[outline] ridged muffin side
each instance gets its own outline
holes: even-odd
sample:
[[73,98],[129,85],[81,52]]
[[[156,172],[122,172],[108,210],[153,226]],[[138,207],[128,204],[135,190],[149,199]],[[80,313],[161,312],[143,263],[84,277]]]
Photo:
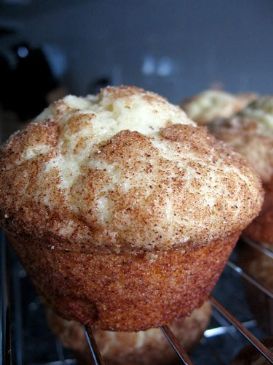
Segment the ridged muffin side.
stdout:
[[94,325],[101,330],[130,331],[138,331],[160,326],[169,323],[176,318],[188,316],[207,299],[219,276],[238,238],[239,232],[222,240],[218,240],[202,245],[187,244],[181,249],[134,254],[130,253],[89,253],[67,252],[63,250],[49,250],[37,241],[20,239],[9,236],[10,241],[15,249],[38,291],[47,303],[51,307],[61,316],[67,319],[73,319],[87,326]]

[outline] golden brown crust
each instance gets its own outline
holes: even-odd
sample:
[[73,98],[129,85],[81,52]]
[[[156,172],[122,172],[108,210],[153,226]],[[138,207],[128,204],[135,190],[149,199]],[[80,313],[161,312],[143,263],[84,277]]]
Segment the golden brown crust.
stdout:
[[[146,331],[136,332],[118,332],[102,331],[94,329],[93,330],[97,344],[105,362],[110,365],[137,365],[162,364],[171,363],[176,360],[176,355],[169,345],[160,329],[151,329]],[[81,357],[83,364],[91,364],[89,351],[82,326],[78,322],[64,320],[51,311],[48,311],[47,314],[49,326],[52,330],[60,339],[64,346],[73,350]],[[199,340],[208,324],[211,312],[211,307],[209,302],[205,302],[200,308],[194,310],[190,317],[179,319],[170,324],[171,329],[183,347],[188,350],[192,348]]]
[[43,295],[50,306],[64,317],[68,319],[74,319],[84,324],[95,324],[101,329],[123,331],[142,330],[171,322],[174,318],[187,316],[205,300],[208,296],[222,270],[227,259],[238,238],[238,233],[224,240],[219,240],[200,246],[186,245],[182,249],[134,255],[129,253],[119,254],[108,253],[86,254],[74,253],[44,248],[43,244],[31,239],[25,240],[18,236],[9,237],[16,251],[33,280],[39,292]]

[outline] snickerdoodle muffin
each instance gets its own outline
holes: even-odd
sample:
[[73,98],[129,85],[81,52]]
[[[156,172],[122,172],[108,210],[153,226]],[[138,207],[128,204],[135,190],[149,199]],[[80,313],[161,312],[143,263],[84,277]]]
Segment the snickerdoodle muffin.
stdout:
[[189,117],[200,125],[205,125],[219,118],[228,118],[243,109],[248,104],[256,98],[255,94],[251,93],[241,94],[234,95],[220,90],[206,90],[199,94],[183,101],[181,105],[182,109],[186,111],[186,112]]
[[[176,354],[167,341],[160,329],[151,329],[146,331],[134,332],[123,332],[103,331],[94,329],[94,334],[98,347],[107,365],[158,365],[175,364],[179,362]],[[47,313],[49,327],[60,339],[64,346],[73,350],[77,358],[81,364],[92,364],[90,355],[90,351],[87,345],[82,326],[78,322],[72,321],[66,321],[51,311]],[[190,350],[194,345],[198,343],[209,321],[211,312],[211,307],[209,302],[205,302],[200,308],[194,310],[190,316],[182,319],[176,320],[169,326],[181,344],[186,350]]]
[[156,94],[133,87],[109,87],[102,90],[99,95],[83,97],[68,96],[54,103],[23,130],[10,138],[0,151],[0,222],[38,290],[52,308],[67,319],[73,319],[87,325],[96,324],[99,329],[123,331],[143,330],[169,323],[175,318],[187,316],[207,298],[241,232],[259,212],[264,198],[259,178],[242,158],[189,119],[182,110]]

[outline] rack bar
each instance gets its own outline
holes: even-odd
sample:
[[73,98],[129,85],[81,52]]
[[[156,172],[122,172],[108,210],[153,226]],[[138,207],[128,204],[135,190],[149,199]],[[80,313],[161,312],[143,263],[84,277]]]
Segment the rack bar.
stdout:
[[193,365],[192,361],[191,360],[188,355],[175,336],[168,326],[167,327],[166,325],[161,327],[161,330],[165,336],[169,343],[172,347],[178,356],[181,361],[184,365]]
[[[213,328],[206,329],[204,333],[204,337],[207,338],[212,338],[221,335],[228,334],[232,334],[237,332],[236,328],[232,325],[224,325],[226,326],[221,326]],[[247,328],[254,328],[257,324],[255,320],[250,320],[243,323],[243,325]],[[215,320],[219,321],[218,320],[218,318],[216,319],[214,315]]]
[[240,333],[259,351],[263,357],[264,357],[271,363],[269,364],[273,364],[273,353],[265,346],[248,330],[243,326],[241,322],[234,317],[224,306],[218,302],[215,298],[211,297],[210,299],[211,303],[216,310],[223,316],[232,324],[233,324]]
[[93,363],[95,365],[104,365],[104,361],[103,361],[99,350],[96,343],[91,327],[84,327],[84,330],[87,343],[92,357]]
[[61,342],[57,339],[55,344],[56,346],[56,350],[60,363],[60,364],[65,365],[66,363],[66,361],[64,355],[63,348]]
[[240,275],[254,286],[261,291],[270,298],[273,299],[273,293],[262,285],[251,276],[248,274],[240,267],[234,263],[230,261],[227,264],[227,266],[234,270],[234,271]]
[[268,248],[265,246],[254,241],[249,239],[250,238],[244,237],[243,236],[243,241],[249,245],[253,248],[264,254],[269,257],[273,259],[273,251]]
[[12,311],[14,318],[14,338],[15,346],[16,352],[15,350],[14,356],[16,360],[16,365],[23,365],[23,344],[22,321],[22,310],[21,289],[19,273],[19,267],[18,262],[14,263],[13,261],[11,273],[12,281],[12,299],[13,311]]
[[0,332],[1,338],[0,348],[2,356],[1,357],[1,363],[7,365],[12,365],[13,363],[12,355],[11,336],[10,308],[9,295],[8,278],[6,256],[6,244],[5,239],[3,234],[0,235],[1,263],[0,269],[1,275],[0,281],[1,291],[2,295],[0,296],[1,312],[1,327],[2,331]]
[[[63,365],[63,362],[59,360],[55,361],[51,361],[46,363],[41,364],[44,365]],[[73,359],[65,359],[65,364],[68,365],[77,365],[76,361]],[[39,363],[31,363],[28,365],[41,365],[40,361]]]

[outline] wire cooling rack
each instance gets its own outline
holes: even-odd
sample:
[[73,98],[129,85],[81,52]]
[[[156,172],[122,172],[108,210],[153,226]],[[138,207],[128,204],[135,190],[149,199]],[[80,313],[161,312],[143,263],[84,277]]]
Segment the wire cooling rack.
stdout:
[[[52,336],[47,328],[41,306],[27,279],[24,271],[6,244],[5,237],[1,234],[1,275],[0,279],[1,299],[0,354],[3,365],[71,365],[76,364],[72,354],[67,350],[63,348],[59,341]],[[241,281],[244,280],[265,296],[266,300],[270,302],[272,309],[273,293],[264,287],[252,277],[247,274],[236,262],[236,251],[227,264],[225,269],[210,300],[213,308],[213,319],[209,328],[205,331],[203,340],[197,349],[189,356],[168,326],[162,326],[161,330],[171,346],[176,353],[181,364],[190,365],[227,365],[236,352],[249,341],[266,360],[273,365],[273,353],[258,339],[265,335],[252,317],[251,313],[248,309],[244,294],[244,288]],[[85,335],[90,351],[90,362],[96,365],[103,365],[104,363],[96,344],[91,328],[85,328]],[[252,248],[273,259],[273,252],[252,241],[246,240],[244,244],[248,245]]]

